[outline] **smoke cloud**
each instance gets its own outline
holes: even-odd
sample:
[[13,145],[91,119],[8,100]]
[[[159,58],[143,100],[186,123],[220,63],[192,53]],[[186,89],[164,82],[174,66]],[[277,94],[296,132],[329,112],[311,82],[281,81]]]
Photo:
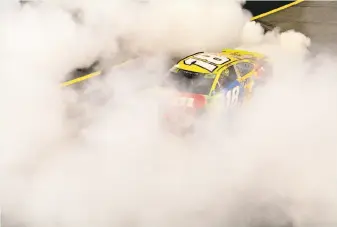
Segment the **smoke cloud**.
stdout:
[[[7,1],[0,13],[0,98],[2,106],[0,136],[0,199],[3,226],[51,227],[58,226],[142,226],[146,227],[233,226],[332,226],[336,223],[337,199],[336,171],[337,145],[334,134],[337,128],[337,89],[335,57],[322,52],[316,55],[309,53],[310,39],[294,31],[280,33],[276,30],[265,34],[259,24],[249,21],[250,15],[241,9],[240,1],[153,1],[72,1],[50,0],[20,7],[16,2]],[[251,101],[229,120],[216,113],[199,121],[195,133],[186,137],[180,137],[168,133],[160,127],[160,106],[172,95],[156,86],[165,74],[172,56],[184,56],[199,51],[213,51],[238,47],[267,54],[273,62],[272,80],[258,90]],[[108,70],[104,78],[89,81],[79,90],[71,87],[65,88],[58,86],[74,68],[89,65],[100,58]],[[113,67],[124,60],[131,60],[122,66]]]

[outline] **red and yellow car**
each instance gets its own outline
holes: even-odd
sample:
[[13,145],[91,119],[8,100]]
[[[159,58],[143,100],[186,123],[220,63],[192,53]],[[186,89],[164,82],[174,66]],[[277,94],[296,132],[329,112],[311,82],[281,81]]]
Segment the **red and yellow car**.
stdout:
[[168,122],[172,125],[190,126],[197,115],[203,113],[214,105],[222,105],[228,110],[243,104],[251,97],[256,85],[260,84],[266,79],[265,70],[267,63],[267,58],[263,55],[258,53],[241,50],[230,49],[226,49],[220,52],[214,53],[200,52],[189,56],[182,59],[170,69],[170,73],[166,78],[166,84],[174,87],[179,92],[176,98],[165,115]]

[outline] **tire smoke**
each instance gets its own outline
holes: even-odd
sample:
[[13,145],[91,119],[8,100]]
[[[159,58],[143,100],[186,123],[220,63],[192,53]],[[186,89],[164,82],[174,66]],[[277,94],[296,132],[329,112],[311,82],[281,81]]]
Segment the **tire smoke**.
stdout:
[[[337,126],[337,87],[335,56],[322,53],[315,55],[309,52],[310,39],[294,31],[280,33],[276,30],[265,34],[259,24],[249,21],[249,15],[241,9],[240,1],[197,0],[193,1],[116,1],[71,1],[51,0],[21,7],[10,0],[0,12],[0,98],[2,106],[0,136],[0,198],[3,226],[65,227],[72,226],[142,226],[146,227],[227,226],[245,227],[332,226],[336,224],[337,198],[336,170],[337,148],[335,133]],[[229,120],[216,114],[201,120],[195,134],[183,138],[167,133],[159,127],[160,115],[158,107],[171,95],[155,86],[169,66],[171,56],[184,56],[199,51],[215,51],[235,47],[257,51],[269,55],[273,62],[272,81],[257,91],[253,99]],[[101,58],[108,70],[106,77],[88,82],[79,90],[57,86],[73,68],[86,66]],[[112,67],[123,60],[131,60],[121,67]]]

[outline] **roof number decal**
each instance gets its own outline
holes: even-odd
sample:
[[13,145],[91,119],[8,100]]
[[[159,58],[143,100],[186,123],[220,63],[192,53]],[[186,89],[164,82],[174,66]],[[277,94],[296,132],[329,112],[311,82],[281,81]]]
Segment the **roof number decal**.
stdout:
[[212,72],[219,66],[217,65],[221,65],[231,60],[224,56],[217,55],[205,53],[200,53],[184,61],[185,64],[188,65],[196,65],[209,71]]

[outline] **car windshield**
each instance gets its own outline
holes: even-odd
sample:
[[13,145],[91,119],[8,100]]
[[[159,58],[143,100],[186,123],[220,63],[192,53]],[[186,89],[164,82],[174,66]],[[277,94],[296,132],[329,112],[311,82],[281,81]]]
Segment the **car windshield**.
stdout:
[[166,82],[167,82],[174,85],[173,86],[177,89],[182,92],[187,92],[191,93],[204,94],[206,95],[210,92],[215,76],[214,74],[207,74],[199,73],[183,70],[178,70],[176,71],[172,71],[170,72]]

